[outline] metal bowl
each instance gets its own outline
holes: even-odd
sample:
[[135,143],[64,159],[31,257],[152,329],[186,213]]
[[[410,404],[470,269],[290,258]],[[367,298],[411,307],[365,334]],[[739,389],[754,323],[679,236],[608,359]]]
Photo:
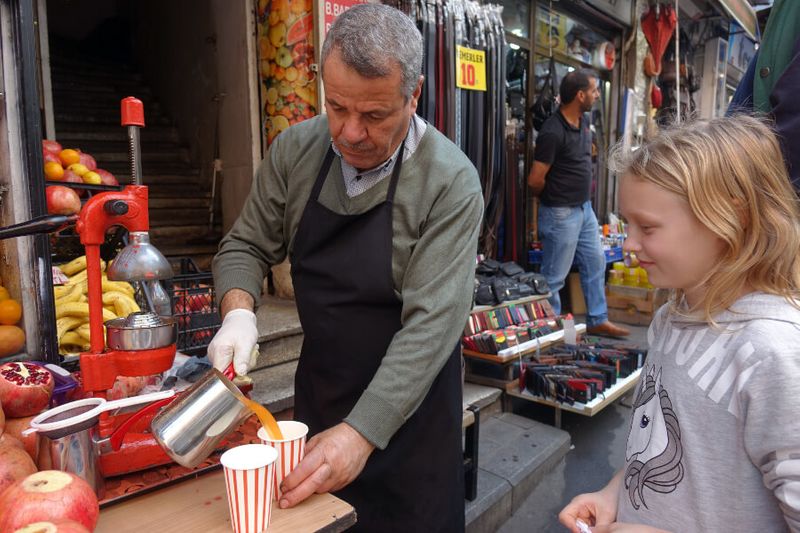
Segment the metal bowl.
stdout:
[[127,317],[114,319],[106,322],[106,340],[108,349],[130,351],[147,350],[165,347],[175,343],[177,338],[177,320],[172,317],[160,317],[152,313],[137,312],[132,314]]

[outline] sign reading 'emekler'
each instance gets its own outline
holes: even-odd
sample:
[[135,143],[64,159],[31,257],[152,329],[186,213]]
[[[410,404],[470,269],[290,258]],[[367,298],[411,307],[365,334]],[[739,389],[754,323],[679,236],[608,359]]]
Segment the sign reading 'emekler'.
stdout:
[[486,91],[486,56],[484,51],[469,48],[456,45],[456,84],[458,88],[473,90]]

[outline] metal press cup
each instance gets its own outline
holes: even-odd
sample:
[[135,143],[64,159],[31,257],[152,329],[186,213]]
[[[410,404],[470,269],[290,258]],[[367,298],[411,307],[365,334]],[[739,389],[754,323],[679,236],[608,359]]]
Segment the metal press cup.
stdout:
[[277,453],[274,448],[261,444],[248,444],[230,449],[221,456],[220,461],[223,466],[232,527],[235,533],[261,533],[268,527],[271,515],[273,497],[272,492]]
[[304,449],[309,428],[306,424],[296,421],[277,421],[284,439],[272,439],[263,427],[258,430],[257,435],[264,444],[271,446],[278,452],[278,458],[276,463],[273,492],[276,500],[280,499],[282,492],[279,487],[283,481],[304,457]]
[[180,398],[162,410],[153,420],[150,426],[152,434],[167,454],[177,463],[188,468],[192,468],[198,465],[210,455],[224,438],[248,418],[253,413],[239,399],[244,397],[235,385],[216,369],[212,369],[186,390]]

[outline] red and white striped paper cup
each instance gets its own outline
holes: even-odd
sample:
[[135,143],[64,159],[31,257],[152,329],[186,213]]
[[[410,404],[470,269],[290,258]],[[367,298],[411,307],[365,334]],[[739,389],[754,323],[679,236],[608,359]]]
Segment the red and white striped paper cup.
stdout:
[[308,426],[301,422],[295,421],[277,421],[284,439],[276,440],[268,436],[267,431],[263,427],[259,429],[257,435],[264,444],[274,447],[278,454],[275,471],[274,486],[273,492],[277,501],[283,495],[279,487],[285,478],[299,463],[303,459]]
[[268,527],[272,508],[275,468],[277,453],[272,447],[261,444],[250,444],[231,448],[220,457],[224,470],[231,522],[235,533],[261,533]]

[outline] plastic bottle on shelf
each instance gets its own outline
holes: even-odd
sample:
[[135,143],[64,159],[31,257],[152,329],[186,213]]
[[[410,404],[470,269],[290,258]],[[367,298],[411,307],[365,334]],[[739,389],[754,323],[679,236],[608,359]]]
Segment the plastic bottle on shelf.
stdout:
[[573,345],[577,344],[577,336],[574,321],[572,314],[567,314],[562,321],[562,324],[564,335],[563,339],[565,344]]

